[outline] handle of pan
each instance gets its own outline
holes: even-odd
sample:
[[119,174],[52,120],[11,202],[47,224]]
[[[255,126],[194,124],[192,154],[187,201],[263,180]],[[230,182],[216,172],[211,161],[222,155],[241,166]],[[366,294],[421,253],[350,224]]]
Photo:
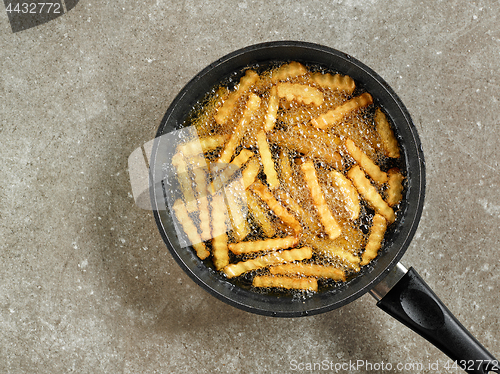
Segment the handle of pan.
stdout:
[[459,367],[468,373],[479,374],[500,373],[500,364],[472,335],[454,316],[413,268],[407,270],[399,263],[386,278],[370,292],[378,300],[377,306],[426,339],[447,355]]

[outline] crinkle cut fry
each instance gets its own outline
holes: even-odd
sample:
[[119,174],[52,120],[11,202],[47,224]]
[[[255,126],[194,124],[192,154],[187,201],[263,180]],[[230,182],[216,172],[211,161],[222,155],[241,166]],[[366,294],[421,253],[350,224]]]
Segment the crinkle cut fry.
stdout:
[[305,218],[306,214],[307,214],[305,210],[285,191],[281,189],[276,189],[274,192],[278,198],[280,202],[284,203],[291,211],[297,213],[295,214],[301,217]]
[[290,250],[285,250],[277,252],[272,252],[253,259],[232,264],[225,266],[223,270],[228,278],[232,278],[247,272],[269,266],[276,265],[288,262],[301,261],[312,257],[312,249],[309,247],[303,247],[299,248],[295,248]]
[[258,159],[256,158],[252,158],[248,163],[246,167],[243,169],[242,174],[243,183],[245,188],[246,189],[255,182],[255,180],[260,171],[260,163]]
[[277,89],[274,85],[270,90],[267,111],[265,116],[264,129],[267,132],[271,131],[274,127],[276,123],[278,108],[279,110],[279,98],[277,94]]
[[240,241],[244,239],[251,231],[247,217],[247,206],[245,189],[243,185],[243,181],[240,179],[235,179],[232,183],[224,185],[224,190],[226,202],[235,238]]
[[343,174],[336,170],[333,170],[329,173],[332,180],[341,193],[346,207],[350,214],[350,219],[354,221],[359,217],[360,211],[360,207],[359,196],[357,191],[351,181],[343,175]]
[[286,150],[281,150],[279,157],[279,164],[281,179],[281,184],[283,189],[276,189],[275,191],[276,195],[281,202],[285,204],[288,209],[301,217],[302,221],[300,223],[306,225],[313,233],[323,229],[321,223],[307,211],[303,209],[295,199],[290,195],[299,188],[294,183],[293,171],[289,156]]
[[366,265],[372,261],[377,255],[384,237],[387,226],[387,221],[383,216],[379,214],[375,214],[373,218],[372,225],[370,230],[370,234],[364,251],[362,255],[362,260],[360,265]]
[[210,254],[205,245],[202,241],[197,229],[189,215],[185,205],[179,198],[174,204],[173,208],[175,215],[183,230],[190,242],[191,246],[195,249],[197,256],[201,259],[207,258]]
[[231,163],[239,168],[240,168],[254,155],[253,152],[247,149],[242,149],[238,155],[231,161]]
[[307,186],[311,194],[313,201],[315,207],[326,232],[330,239],[336,239],[341,233],[341,228],[337,221],[333,216],[326,202],[320,185],[317,179],[314,163],[309,160],[301,164],[301,166]]
[[291,264],[285,264],[273,266],[269,267],[269,272],[274,275],[293,275],[305,277],[327,278],[335,280],[340,280],[345,281],[345,271],[341,269],[337,268],[333,266],[329,266],[314,264],[293,263]]
[[335,280],[340,280],[345,281],[346,278],[345,271],[336,267],[310,263],[309,264],[299,263],[288,263],[290,264],[285,264],[273,266],[269,268],[271,274],[276,275],[291,275],[312,277],[323,278],[327,278]]
[[273,72],[271,80],[274,83],[292,78],[304,75],[308,73],[307,68],[303,65],[294,61],[283,65]]
[[232,157],[242,138],[247,130],[252,119],[253,114],[257,111],[260,105],[261,99],[256,95],[252,93],[250,95],[243,113],[243,115],[239,123],[233,132],[223,151],[222,152],[218,162],[223,163],[229,163]]
[[274,165],[274,161],[268,144],[266,134],[264,130],[257,131],[257,141],[259,152],[263,166],[267,181],[267,182],[272,190],[279,186],[279,182],[276,170]]
[[213,229],[212,250],[212,255],[214,264],[217,270],[220,270],[229,264],[229,252],[228,247],[227,224],[228,218],[227,209],[221,189],[219,191],[212,196],[212,225]]
[[395,214],[393,210],[383,199],[376,189],[370,182],[367,178],[365,174],[357,164],[348,171],[348,177],[353,183],[360,194],[374,209],[378,213],[382,215],[388,222],[389,224],[395,221]]
[[194,178],[197,202],[198,204],[199,221],[200,221],[199,225],[201,232],[200,234],[203,241],[208,240],[212,238],[211,231],[211,222],[209,202],[209,192],[207,170],[204,168],[194,168],[193,171],[195,178]]
[[386,201],[390,207],[397,205],[402,200],[403,182],[405,178],[397,168],[393,168],[388,171],[388,188],[386,192]]
[[261,183],[257,181],[250,187],[269,207],[285,224],[291,227],[294,231],[295,235],[299,236],[302,232],[302,228],[299,221],[285,208],[279,203],[266,186]]
[[179,183],[180,189],[184,198],[188,212],[191,213],[195,212],[198,208],[197,204],[196,195],[195,197],[196,192],[192,182],[192,178],[189,172],[187,164],[185,158],[181,153],[177,152],[172,158],[172,164],[175,168],[177,173],[176,175]]
[[265,236],[269,238],[274,236],[277,233],[267,213],[263,208],[259,202],[258,198],[254,194],[251,190],[246,190],[248,208],[253,217],[256,222],[261,228]]
[[[201,151],[198,144],[194,147],[186,146],[187,143],[196,144],[193,142],[189,142],[178,146],[178,151],[173,157],[172,162],[177,170],[177,177],[186,202],[187,211],[191,214],[197,214],[200,222],[199,226],[201,230],[201,237],[203,241],[207,240],[211,238],[208,191],[208,164],[202,153],[194,152],[197,147]],[[188,152],[183,154],[181,150]],[[193,200],[188,200],[192,196]]]
[[276,87],[277,87],[277,93],[280,98],[284,98],[288,101],[296,101],[299,103],[303,103],[307,105],[312,104],[318,106],[322,104],[324,99],[321,91],[314,87],[302,84],[292,83],[278,83]]
[[338,135],[335,135],[327,131],[319,129],[309,124],[300,123],[292,127],[288,127],[287,131],[289,131],[295,134],[303,136],[309,139],[319,143],[323,145],[330,146],[333,150],[337,150],[337,147],[341,145],[342,141]]
[[361,151],[351,139],[346,139],[345,144],[346,148],[350,154],[356,161],[375,182],[382,184],[387,182],[388,178],[387,173],[383,172],[375,162],[369,158],[366,154]]
[[253,158],[254,154],[253,152],[247,149],[243,149],[230,163],[229,165],[226,165],[218,163],[212,164],[211,170],[213,179],[212,186],[212,190],[219,190],[232,179],[237,172],[241,170],[241,168],[248,160]]
[[212,135],[198,138],[194,140],[189,141],[179,146],[178,145],[178,149],[185,157],[194,156],[200,154],[200,152],[208,152],[216,149],[223,146],[225,142],[229,139],[229,135]]
[[217,270],[221,270],[222,269],[229,264],[228,240],[227,234],[222,234],[217,236],[212,239],[212,252],[214,265]]
[[291,164],[289,155],[286,150],[282,149],[279,155],[279,165],[282,185],[286,187],[291,193],[296,187],[293,182],[294,178],[293,177],[293,170]]
[[384,114],[380,108],[377,108],[374,119],[375,125],[378,133],[381,140],[384,151],[386,156],[393,158],[399,158],[400,154],[398,142],[390,125],[385,114]]
[[265,251],[269,251],[273,250],[289,248],[295,246],[299,241],[299,239],[293,236],[287,236],[289,237],[250,241],[244,242],[232,243],[228,245],[230,251],[237,255],[253,253]]
[[251,70],[247,70],[244,76],[240,80],[239,84],[236,90],[230,93],[228,97],[217,111],[215,117],[216,123],[220,125],[225,123],[233,111],[236,104],[239,99],[252,85],[256,83],[259,78],[259,76],[255,71]]
[[268,140],[272,143],[278,144],[279,146],[296,151],[319,161],[322,161],[337,169],[342,169],[342,159],[339,153],[328,147],[319,147],[311,140],[305,137],[299,137],[293,134],[281,131],[274,131],[268,134]]
[[312,277],[293,277],[283,276],[263,275],[259,275],[254,277],[252,285],[255,287],[264,288],[269,288],[273,287],[285,289],[292,289],[307,290],[317,292],[318,290],[318,284],[316,278]]
[[305,243],[313,247],[316,252],[323,254],[329,257],[334,257],[339,259],[349,267],[356,271],[360,270],[359,268],[360,258],[352,253],[337,245],[329,239],[325,238],[321,239],[317,237],[310,236],[306,239]]
[[311,74],[311,80],[315,83],[324,88],[343,91],[348,94],[352,94],[355,88],[355,84],[354,80],[350,77],[346,75],[342,75],[338,74],[332,75],[328,73],[324,74],[319,72]]
[[281,189],[276,189],[274,192],[278,198],[280,202],[284,204],[290,211],[294,212],[296,216],[300,217],[301,220],[300,223],[307,226],[311,232],[317,232],[323,229],[323,227],[320,222],[307,211],[300,206],[298,202],[285,191]]
[[328,129],[335,125],[339,123],[349,114],[356,110],[369,105],[373,103],[373,99],[369,93],[364,93],[359,96],[352,99],[339,106],[334,109],[327,112],[312,120],[311,119],[311,124],[320,129]]

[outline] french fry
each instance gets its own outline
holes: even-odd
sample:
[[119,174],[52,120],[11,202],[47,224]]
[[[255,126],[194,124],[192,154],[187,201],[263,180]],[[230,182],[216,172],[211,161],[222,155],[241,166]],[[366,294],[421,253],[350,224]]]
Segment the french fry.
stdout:
[[318,232],[322,231],[323,227],[320,222],[307,211],[300,206],[288,193],[281,189],[276,189],[274,192],[281,202],[291,211],[295,213],[295,215],[299,217],[300,223],[307,226],[311,232]]
[[223,146],[225,142],[229,139],[229,135],[213,135],[211,136],[201,137],[197,139],[187,142],[179,146],[178,149],[183,155],[188,156],[192,156],[211,151]]
[[216,122],[220,125],[225,123],[231,114],[235,107],[237,102],[240,98],[252,85],[256,83],[259,78],[258,74],[252,70],[247,70],[244,76],[240,80],[239,84],[236,90],[230,93],[228,97],[224,102],[222,106],[217,110],[215,117]]
[[255,180],[260,171],[260,163],[258,159],[256,158],[252,158],[242,172],[243,183],[245,188],[246,189],[255,182]]
[[294,178],[293,177],[293,171],[288,153],[284,150],[281,150],[279,157],[279,166],[282,185],[287,186],[289,191],[292,191],[296,189],[293,183]]
[[263,165],[264,173],[266,174],[267,182],[271,189],[278,187],[279,183],[278,177],[274,165],[274,163],[270,149],[267,141],[266,134],[263,130],[257,131],[257,142],[259,151]]
[[212,238],[211,234],[210,213],[208,195],[209,190],[208,187],[208,182],[206,170],[203,168],[194,168],[193,171],[195,177],[194,179],[196,194],[198,205],[199,219],[200,235],[203,242]]
[[360,258],[352,253],[345,249],[337,243],[327,238],[320,238],[313,236],[308,236],[305,241],[306,244],[312,247],[314,251],[330,257],[336,258],[342,261],[346,265],[350,268],[356,271],[359,271]]
[[380,214],[387,220],[389,224],[395,221],[395,214],[393,210],[383,199],[376,189],[370,182],[366,177],[365,173],[361,169],[358,164],[356,165],[348,171],[348,176],[358,191],[369,204],[374,208],[376,212]]
[[329,74],[323,74],[319,72],[311,74],[311,80],[315,83],[324,88],[343,91],[351,95],[355,88],[355,82],[350,76],[337,74],[333,75]]
[[308,71],[306,67],[301,64],[297,62],[292,62],[283,65],[273,72],[271,81],[274,83],[307,74]]
[[262,268],[269,266],[276,265],[288,262],[301,261],[312,257],[312,249],[309,247],[302,247],[300,248],[296,248],[289,250],[285,250],[269,253],[250,260],[239,262],[235,264],[230,264],[224,267],[223,271],[229,279],[240,275],[246,272]]
[[372,261],[377,255],[379,250],[380,250],[382,241],[384,237],[387,225],[387,222],[385,218],[379,214],[375,214],[370,231],[370,234],[366,245],[365,250],[362,255],[362,260],[360,265],[366,265]]
[[280,98],[284,98],[288,101],[297,101],[298,103],[311,104],[318,106],[323,103],[323,94],[317,88],[307,85],[302,84],[286,83],[278,83],[276,87],[277,87],[277,93]]
[[228,217],[227,210],[222,191],[219,191],[212,196],[212,224],[213,228],[212,251],[213,263],[217,270],[220,270],[229,264],[228,236],[227,235],[227,221]]
[[351,139],[346,139],[345,144],[346,148],[350,154],[367,174],[376,182],[382,184],[387,182],[388,178],[387,173],[383,172],[370,158],[359,149]]
[[255,154],[253,152],[247,149],[243,149],[230,163],[240,168]]
[[203,243],[195,225],[189,215],[185,205],[179,198],[174,204],[173,209],[176,217],[189,241],[191,245],[195,250],[198,257],[203,260],[209,256],[210,252],[206,248],[205,244]]
[[296,289],[314,291],[316,292],[318,289],[317,279],[310,277],[296,277],[276,276],[260,275],[254,277],[252,285],[255,287],[264,288],[269,288],[274,287],[286,289]]
[[337,169],[342,169],[342,159],[339,153],[328,147],[319,146],[312,140],[282,131],[274,131],[268,134],[268,138],[269,142],[279,145],[281,147],[296,151],[316,160],[325,162],[326,163]]
[[282,149],[279,156],[279,164],[281,180],[281,184],[284,189],[288,190],[288,193],[281,189],[276,189],[275,194],[286,207],[300,217],[301,224],[305,224],[311,231],[316,233],[322,231],[323,227],[319,221],[299,204],[291,195],[297,192],[298,187],[294,180],[293,171],[288,153]]
[[278,197],[279,201],[285,204],[291,211],[296,213],[299,217],[305,218],[307,213],[306,212],[288,193],[281,189],[276,189],[274,192],[277,197]]
[[290,212],[279,203],[265,185],[259,182],[254,182],[251,187],[252,189],[269,207],[285,224],[292,228],[296,235],[300,235],[302,231],[302,228],[299,222]]
[[330,173],[330,177],[342,195],[344,203],[346,208],[350,214],[350,219],[354,221],[359,217],[360,209],[360,205],[358,192],[353,185],[351,181],[338,171],[332,170]]
[[212,233],[213,237],[215,237],[227,233],[229,224],[229,218],[227,206],[225,201],[223,191],[219,190],[211,195],[211,206],[212,228]]
[[294,134],[299,134],[305,137],[318,143],[319,146],[331,146],[332,150],[342,145],[342,141],[339,136],[330,133],[324,130],[318,129],[308,124],[301,123],[291,128],[288,128],[288,131],[290,131]]
[[359,96],[352,99],[339,106],[334,109],[327,112],[310,121],[316,127],[320,129],[326,129],[330,128],[336,124],[340,123],[347,115],[361,108],[369,105],[373,103],[373,100],[370,94],[364,93]]
[[271,131],[274,127],[276,122],[279,105],[279,98],[277,94],[277,89],[274,85],[270,90],[267,111],[265,116],[264,129],[267,132]]
[[316,209],[326,232],[330,239],[336,239],[341,233],[341,228],[329,209],[318,181],[317,179],[314,165],[312,161],[305,161],[301,166],[307,186],[310,192]]
[[252,241],[233,243],[229,244],[228,247],[230,251],[237,255],[253,253],[265,251],[269,251],[273,250],[289,248],[295,246],[299,241],[299,239],[293,236],[282,238],[268,239],[256,241]]
[[212,251],[213,261],[214,265],[217,270],[221,270],[229,264],[228,240],[227,234],[220,234],[222,235],[215,236],[212,240]]
[[198,209],[196,197],[195,196],[196,192],[192,182],[192,178],[189,172],[188,168],[187,163],[184,157],[181,153],[178,152],[172,156],[172,165],[175,166],[177,179],[186,204],[186,207],[189,213],[192,213]]
[[250,94],[249,98],[246,104],[246,106],[241,119],[238,125],[234,130],[221,155],[218,162],[223,163],[229,163],[233,155],[241,140],[248,128],[252,119],[253,114],[256,112],[260,105],[261,100],[258,96],[254,94]]
[[289,127],[304,123],[309,123],[312,119],[317,117],[325,111],[323,106],[318,107],[312,106],[302,107],[304,106],[297,106],[299,107],[294,107],[288,110],[283,110],[278,113],[278,120],[284,123]]
[[384,151],[386,156],[393,158],[399,158],[400,154],[398,142],[385,115],[380,108],[377,108],[374,120],[377,131],[381,140]]
[[386,193],[386,201],[390,207],[397,205],[402,200],[403,182],[405,178],[397,168],[393,168],[388,171],[388,189]]
[[327,278],[335,280],[340,280],[345,281],[346,277],[344,270],[331,266],[326,266],[318,264],[289,263],[270,267],[269,269],[271,274],[276,275],[291,275],[312,277],[323,278]]
[[231,221],[235,238],[239,241],[243,240],[251,231],[249,225],[247,218],[247,212],[248,212],[245,189],[242,179],[237,179],[226,185],[224,187],[225,198]]
[[264,233],[267,238],[274,236],[276,232],[267,213],[263,208],[259,202],[257,198],[250,190],[246,190],[248,208],[253,217]]

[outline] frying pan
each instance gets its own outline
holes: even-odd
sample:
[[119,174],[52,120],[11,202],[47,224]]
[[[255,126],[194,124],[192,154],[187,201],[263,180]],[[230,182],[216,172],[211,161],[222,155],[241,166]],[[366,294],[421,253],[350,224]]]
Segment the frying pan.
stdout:
[[[152,151],[150,166],[151,190],[151,201],[157,226],[172,255],[185,272],[198,284],[214,296],[231,305],[249,312],[278,317],[296,317],[318,314],[338,308],[369,292],[378,300],[376,305],[433,343],[468,373],[500,372],[498,361],[462,326],[426,284],[413,268],[407,270],[399,262],[409,245],[416,231],[423,207],[425,191],[425,162],[420,140],[409,113],[397,95],[381,77],[370,68],[347,54],[320,45],[294,41],[280,41],[253,45],[228,54],[208,66],[199,73],[181,90],[168,109],[159,127]],[[258,293],[232,283],[204,263],[188,248],[183,247],[177,236],[166,198],[168,186],[165,182],[165,167],[170,161],[172,144],[163,136],[181,128],[183,121],[196,103],[217,84],[224,80],[238,82],[246,66],[262,66],[277,61],[296,61],[306,64],[312,64],[352,77],[356,83],[373,96],[375,105],[383,108],[394,126],[394,130],[402,149],[402,161],[406,176],[405,194],[397,219],[386,234],[383,248],[377,258],[362,269],[359,275],[337,286],[302,299],[282,294]]]

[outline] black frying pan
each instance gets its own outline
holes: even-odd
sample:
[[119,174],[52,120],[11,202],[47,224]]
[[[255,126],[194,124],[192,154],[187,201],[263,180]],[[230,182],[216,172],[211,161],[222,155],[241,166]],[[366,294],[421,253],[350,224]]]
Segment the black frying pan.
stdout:
[[[155,218],[160,232],[172,255],[188,275],[199,285],[216,297],[229,304],[247,311],[269,316],[286,317],[297,317],[322,313],[342,306],[370,291],[378,300],[378,306],[429,340],[470,373],[500,372],[500,367],[492,355],[474,339],[439,300],[412,268],[408,272],[399,262],[414,235],[422,212],[425,190],[425,163],[420,141],[415,127],[407,110],[395,93],[379,75],[357,60],[341,52],[319,45],[293,41],[283,41],[254,45],[231,53],[208,66],[191,80],[176,97],[168,109],[159,127],[153,149],[150,166],[152,182],[151,199]],[[406,180],[405,196],[397,219],[386,236],[382,252],[370,265],[364,267],[358,276],[338,286],[299,301],[291,296],[257,293],[235,285],[206,265],[190,250],[180,246],[165,199],[165,165],[169,163],[172,145],[161,136],[179,129],[184,120],[195,104],[217,84],[231,76],[237,81],[242,74],[242,69],[249,66],[261,66],[277,61],[294,61],[322,66],[327,69],[350,76],[373,96],[376,105],[382,107],[394,125],[396,135],[401,146]]]

